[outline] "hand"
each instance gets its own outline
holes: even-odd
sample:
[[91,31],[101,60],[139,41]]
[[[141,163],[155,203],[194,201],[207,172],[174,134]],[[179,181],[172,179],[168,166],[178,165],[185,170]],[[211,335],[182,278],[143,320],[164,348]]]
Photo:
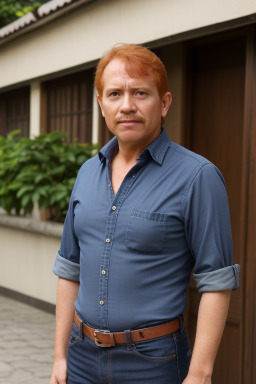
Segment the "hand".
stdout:
[[67,364],[66,359],[62,359],[64,360],[61,360],[54,362],[50,384],[66,384],[67,376]]
[[207,377],[198,375],[194,375],[189,373],[186,378],[183,382],[182,384],[212,384],[211,376],[210,378],[209,376]]

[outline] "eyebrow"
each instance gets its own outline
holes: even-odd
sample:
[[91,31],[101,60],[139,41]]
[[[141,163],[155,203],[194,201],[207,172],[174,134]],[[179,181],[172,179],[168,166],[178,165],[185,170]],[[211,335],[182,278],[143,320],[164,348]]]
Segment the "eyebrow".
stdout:
[[[130,88],[131,91],[141,90],[149,92],[150,91],[150,87],[142,86],[135,86]],[[108,88],[105,88],[104,91],[108,93],[111,92],[118,91],[122,91],[122,89],[124,89],[119,86],[116,87],[112,86]]]

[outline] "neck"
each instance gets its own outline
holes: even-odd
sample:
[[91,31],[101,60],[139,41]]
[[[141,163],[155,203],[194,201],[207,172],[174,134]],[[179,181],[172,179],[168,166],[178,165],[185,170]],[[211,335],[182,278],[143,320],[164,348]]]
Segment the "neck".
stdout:
[[149,139],[144,141],[144,142],[137,143],[131,142],[132,143],[122,142],[119,138],[118,140],[119,150],[117,154],[120,160],[121,158],[123,162],[128,164],[131,163],[136,163],[136,160],[142,151],[156,139],[161,132],[161,130],[158,131],[149,141]]
[[122,159],[123,162],[128,164],[131,163],[135,163],[139,155],[143,150],[145,148],[139,147],[136,148],[132,145],[128,146],[127,143],[125,145],[121,145],[123,144],[119,142],[119,149],[118,154],[117,154],[120,159]]

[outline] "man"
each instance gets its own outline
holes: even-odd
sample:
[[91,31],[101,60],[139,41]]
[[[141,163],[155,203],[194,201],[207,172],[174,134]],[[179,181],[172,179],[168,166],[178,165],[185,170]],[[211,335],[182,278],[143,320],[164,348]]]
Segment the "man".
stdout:
[[[230,297],[230,290],[238,288],[239,265],[232,266],[232,244],[227,197],[223,177],[216,167],[207,160],[170,141],[161,123],[169,108],[171,101],[165,68],[159,58],[147,49],[131,44],[125,44],[114,48],[102,58],[97,68],[95,83],[97,88],[99,105],[108,127],[115,136],[97,155],[82,166],[74,186],[64,227],[60,250],[56,257],[54,271],[59,277],[57,298],[55,352],[51,384],[72,384],[101,383],[124,384],[129,383],[210,384],[214,362],[226,319]],[[193,266],[198,288],[202,295],[199,309],[196,339],[191,362],[191,352],[182,316],[186,306],[186,291]]]

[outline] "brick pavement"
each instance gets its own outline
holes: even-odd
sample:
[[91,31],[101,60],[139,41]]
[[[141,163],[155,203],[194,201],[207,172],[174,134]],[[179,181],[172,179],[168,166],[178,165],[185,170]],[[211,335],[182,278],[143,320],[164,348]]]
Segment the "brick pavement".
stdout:
[[0,296],[0,383],[7,384],[49,384],[53,360],[54,333],[55,325],[55,316],[14,300]]

